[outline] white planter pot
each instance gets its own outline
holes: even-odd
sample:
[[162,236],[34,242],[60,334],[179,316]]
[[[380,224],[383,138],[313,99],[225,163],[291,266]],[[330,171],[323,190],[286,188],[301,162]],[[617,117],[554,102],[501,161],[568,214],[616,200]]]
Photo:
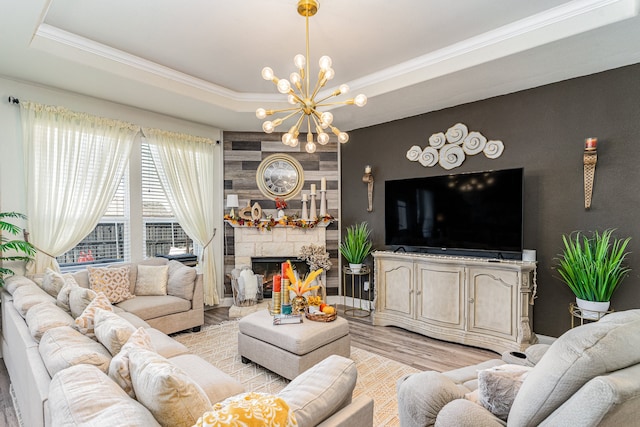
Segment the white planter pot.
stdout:
[[581,310],[583,318],[593,320],[597,320],[604,316],[609,309],[610,305],[610,301],[602,302],[598,302],[583,300],[576,297],[576,302],[578,306]]
[[353,264],[349,263],[349,267],[353,273],[357,274],[360,273],[363,264]]

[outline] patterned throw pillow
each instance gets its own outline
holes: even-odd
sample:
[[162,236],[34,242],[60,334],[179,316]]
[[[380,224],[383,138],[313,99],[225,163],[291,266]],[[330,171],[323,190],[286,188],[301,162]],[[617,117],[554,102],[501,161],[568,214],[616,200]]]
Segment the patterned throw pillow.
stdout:
[[88,266],[87,270],[89,274],[89,280],[90,288],[96,292],[103,292],[109,299],[112,304],[115,304],[133,297],[130,291],[129,271],[129,267],[106,268],[104,267],[94,267]]
[[295,415],[284,400],[276,396],[263,393],[249,392],[233,396],[215,404],[210,411],[205,412],[198,420],[195,426],[200,427],[216,427],[246,425],[259,425],[263,426],[272,425],[287,427],[297,426]]
[[154,416],[163,427],[190,427],[194,425],[202,414],[211,408],[211,402],[200,386],[181,369],[172,364],[169,360],[151,351],[139,349],[135,349],[129,352],[129,364],[133,386],[138,402],[142,403]]
[[92,338],[94,337],[94,320],[97,309],[102,309],[108,311],[114,311],[107,297],[101,292],[96,295],[96,296],[87,306],[79,317],[75,319],[75,323],[78,330],[82,333]]
[[525,378],[533,368],[514,364],[506,364],[478,371],[478,402],[480,404],[499,418],[506,421],[512,405],[519,390]]
[[137,265],[137,276],[135,290],[135,295],[143,296],[156,295],[162,296],[167,295],[168,265],[157,266],[151,265]]
[[122,347],[137,329],[129,322],[113,312],[97,309],[94,319],[94,333],[99,342],[114,356],[120,351]]
[[133,333],[122,347],[119,353],[114,356],[111,361],[108,374],[111,379],[115,382],[131,397],[135,399],[136,395],[133,389],[129,365],[129,352],[134,349],[143,349],[156,352],[150,336],[144,328],[140,327]]

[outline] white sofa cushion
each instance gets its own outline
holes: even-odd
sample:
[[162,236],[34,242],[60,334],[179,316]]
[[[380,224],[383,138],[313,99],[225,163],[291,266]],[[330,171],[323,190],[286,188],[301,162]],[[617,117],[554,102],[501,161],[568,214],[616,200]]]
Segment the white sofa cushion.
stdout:
[[141,404],[131,398],[102,372],[94,366],[86,365],[78,365],[59,372],[52,379],[49,390],[49,409],[51,416],[51,426],[62,426],[110,427],[119,424],[130,427],[153,427],[159,425],[150,412]]
[[94,318],[94,332],[98,341],[114,356],[120,351],[122,347],[136,330],[134,326],[122,317],[112,312],[101,309],[97,309]]
[[518,425],[538,425],[583,386],[587,381],[596,376],[628,367],[640,363],[640,321],[640,310],[632,310],[609,314],[597,322],[575,328],[565,333],[552,344],[524,382],[513,404],[509,417],[509,424]]
[[55,299],[33,282],[29,284],[26,284],[15,289],[12,295],[13,297],[13,305],[24,319],[27,313],[31,307],[43,302],[55,302]]
[[31,307],[26,316],[26,322],[30,332],[35,341],[39,342],[46,331],[52,328],[63,326],[68,326],[72,327],[74,324],[74,319],[66,312],[51,302],[44,302]]
[[193,299],[193,295],[197,273],[196,269],[185,265],[172,259],[168,264],[168,272],[167,293],[170,295],[185,299],[190,301]]
[[100,344],[69,326],[60,326],[62,327],[53,328],[44,333],[39,345],[39,351],[47,370],[52,377],[58,372],[67,368],[80,364],[94,365],[106,374],[111,360],[111,356],[107,350]]
[[53,297],[56,298],[60,290],[65,284],[65,279],[62,274],[55,271],[50,268],[47,268],[42,280],[42,288],[49,294]]
[[188,427],[193,426],[201,415],[211,407],[211,403],[202,389],[187,375],[181,370],[172,365],[167,359],[151,351],[139,349],[132,349],[129,354],[129,362],[134,390],[138,401],[151,411],[160,424],[166,427]]
[[357,369],[353,360],[340,356],[332,355],[305,371],[290,382],[277,396],[283,398],[294,412],[300,426],[315,426],[351,402],[352,394],[356,384],[357,376]]

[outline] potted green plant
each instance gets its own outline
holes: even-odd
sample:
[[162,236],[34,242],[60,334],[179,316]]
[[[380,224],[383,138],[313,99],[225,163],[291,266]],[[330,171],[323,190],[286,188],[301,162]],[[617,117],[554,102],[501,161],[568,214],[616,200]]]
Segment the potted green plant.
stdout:
[[[35,250],[33,245],[23,240],[6,238],[4,235],[5,232],[17,237],[24,231],[19,227],[4,220],[8,218],[26,219],[25,215],[15,212],[0,212],[0,244],[0,261],[22,261],[26,262],[30,261],[35,254]],[[15,274],[11,269],[1,266],[0,269],[0,286],[4,286],[4,277]],[[19,255],[13,255],[3,256],[7,251],[14,251]]]
[[592,232],[590,236],[577,232],[562,236],[564,249],[557,259],[557,270],[563,280],[575,294],[578,307],[582,310],[584,317],[593,318],[599,318],[602,312],[609,310],[611,296],[631,270],[623,264],[628,253],[627,247],[631,238],[618,239],[612,236],[614,230],[608,229],[600,233],[596,231]]
[[351,269],[355,274],[360,273],[363,262],[372,251],[372,243],[370,240],[371,231],[368,226],[367,222],[364,222],[347,227],[345,238],[341,243],[339,248],[341,253],[348,263]]

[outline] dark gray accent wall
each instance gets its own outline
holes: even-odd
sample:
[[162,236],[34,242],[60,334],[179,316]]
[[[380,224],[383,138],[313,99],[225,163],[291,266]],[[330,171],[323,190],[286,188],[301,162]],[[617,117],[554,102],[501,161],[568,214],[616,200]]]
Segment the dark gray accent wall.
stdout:
[[[463,105],[350,132],[350,142],[341,146],[342,176],[342,219],[344,226],[366,220],[373,228],[375,247],[384,250],[384,180],[498,169],[525,167],[524,248],[537,250],[538,266],[537,274],[538,294],[534,307],[534,332],[557,337],[570,327],[568,305],[575,297],[552,268],[554,258],[561,250],[561,235],[576,230],[600,230],[616,227],[618,236],[631,236],[629,264],[633,270],[612,298],[612,309],[621,310],[640,307],[640,94],[640,63],[601,73]],[[503,155],[493,161],[481,154],[468,157],[460,167],[447,171],[438,166],[427,168],[406,159],[406,152],[413,145],[426,146],[430,135],[447,129],[458,122],[466,124],[470,130],[479,131],[488,138],[503,140],[505,147]],[[598,158],[591,211],[584,210],[583,167],[583,146],[586,137],[598,137]],[[361,181],[366,164],[371,164],[375,179],[373,212],[367,213],[366,184]]]

